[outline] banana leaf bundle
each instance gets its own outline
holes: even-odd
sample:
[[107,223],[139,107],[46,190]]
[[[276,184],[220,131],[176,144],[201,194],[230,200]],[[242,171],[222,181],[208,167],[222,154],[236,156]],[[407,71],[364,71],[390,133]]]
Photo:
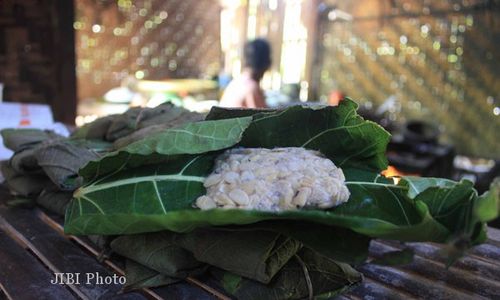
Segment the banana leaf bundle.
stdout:
[[[484,223],[497,216],[498,208],[487,214],[481,213],[480,207],[497,205],[497,195],[494,191],[479,197],[469,181],[454,182],[448,179],[405,177],[396,185],[379,173],[387,167],[385,152],[390,135],[377,124],[365,120],[356,113],[357,104],[349,99],[336,107],[316,107],[296,106],[277,111],[235,110],[215,109],[202,121],[154,134],[88,163],[79,172],[86,183],[76,191],[66,218],[65,231],[74,234],[130,234],[168,230],[176,232],[189,232],[198,227],[249,224],[267,220],[298,220],[345,228],[372,238],[383,238],[407,241],[422,241],[445,242],[460,236],[473,244],[484,240]],[[215,209],[202,211],[192,206],[194,200],[205,193],[203,181],[213,168],[214,159],[222,151],[232,147],[301,147],[319,151],[343,169],[351,196],[347,203],[328,210],[301,210],[278,212]]]
[[[70,176],[45,176],[51,179],[64,178],[57,186],[59,190],[76,188],[65,214],[65,230],[68,234],[118,236],[111,243],[111,249],[127,259],[127,281],[126,290],[170,284],[194,276],[238,299],[298,299],[308,297],[329,298],[361,281],[363,276],[352,267],[365,262],[370,240],[376,238],[413,242],[427,241],[448,244],[457,251],[450,255],[450,261],[486,239],[485,223],[499,217],[499,183],[494,183],[489,192],[479,196],[469,181],[456,182],[438,178],[402,177],[398,184],[380,174],[387,166],[385,152],[390,135],[378,125],[358,116],[356,103],[346,98],[338,107],[313,106],[295,106],[280,110],[258,110],[214,108],[204,120],[179,126],[178,112],[174,111],[160,117],[148,109],[131,109],[125,114],[103,118],[80,129],[70,140],[114,142],[113,151],[80,164],[81,169]],[[312,209],[275,212],[234,209],[201,210],[193,206],[196,199],[205,194],[204,180],[213,170],[215,160],[222,152],[235,147],[256,148],[299,147],[319,151],[343,170],[350,195],[349,201],[339,206],[325,210]],[[184,114],[186,121],[195,121],[200,117]]]
[[117,149],[139,140],[151,134],[159,132],[169,128],[173,128],[188,122],[193,122],[203,120],[203,115],[198,113],[192,112],[180,107],[175,106],[171,103],[166,103],[153,108],[132,107],[123,114],[112,115],[100,118],[93,122],[85,125],[72,134],[72,138],[83,139],[100,140],[113,143],[113,148]]
[[8,161],[0,162],[1,171],[11,192],[15,196],[26,201],[16,203],[36,203],[44,208],[57,214],[64,215],[68,203],[72,197],[72,192],[83,184],[82,178],[78,174],[79,169],[92,160],[97,160],[105,153],[111,151],[114,147],[113,142],[123,145],[130,143],[152,133],[189,122],[200,120],[203,116],[169,104],[164,104],[154,108],[132,108],[122,115],[113,115],[98,119],[94,122],[76,130],[69,139],[47,130],[31,129],[2,129],[1,133],[5,146],[15,152]]
[[100,158],[99,151],[108,147],[107,143],[100,143],[84,140],[70,140],[47,131],[32,129],[4,129],[1,133],[7,147],[14,151],[14,155],[7,161],[1,163],[1,171],[12,194],[17,196],[35,199],[38,204],[45,207],[49,210],[64,215],[65,208],[72,196],[72,192],[82,184],[81,180],[78,176],[78,170],[89,161]]
[[[485,223],[498,217],[499,205],[498,184],[494,184],[489,192],[479,196],[469,181],[456,182],[438,178],[403,177],[397,185],[379,173],[387,167],[385,152],[390,135],[377,124],[365,120],[357,114],[357,104],[348,99],[336,107],[295,106],[280,110],[250,110],[214,108],[203,121],[157,132],[88,163],[79,173],[86,183],[75,192],[65,218],[65,232],[73,234],[123,235],[111,243],[113,250],[129,259],[131,268],[127,270],[128,288],[167,284],[207,270],[210,280],[230,294],[240,299],[250,299],[256,295],[263,299],[300,298],[311,296],[332,295],[361,280],[361,276],[349,264],[357,265],[365,260],[370,239],[378,238],[412,242],[425,241],[453,244],[460,255],[469,248],[484,241],[486,237]],[[233,147],[256,148],[299,147],[319,151],[343,170],[351,196],[348,202],[327,210],[297,210],[276,212],[234,209],[199,210],[192,203],[206,192],[203,183],[214,167],[214,159],[224,151]]]
[[[315,243],[305,244],[285,234],[288,229],[280,229],[272,224],[266,223],[247,226],[203,228],[187,233],[178,233],[170,231],[120,236],[112,241],[111,247],[117,253],[127,258],[127,266],[126,270],[127,282],[125,290],[166,285],[174,283],[186,278],[201,275],[204,282],[239,299],[277,299],[296,299],[321,295],[334,295],[362,281],[362,275],[348,264],[334,260],[328,251],[323,254],[307,246],[316,247]],[[315,234],[323,239],[322,244],[332,246],[339,242],[339,232],[332,236],[323,233],[318,226],[303,223],[297,233],[305,235]],[[350,256],[350,260],[363,261],[366,257],[364,252],[361,257]]]

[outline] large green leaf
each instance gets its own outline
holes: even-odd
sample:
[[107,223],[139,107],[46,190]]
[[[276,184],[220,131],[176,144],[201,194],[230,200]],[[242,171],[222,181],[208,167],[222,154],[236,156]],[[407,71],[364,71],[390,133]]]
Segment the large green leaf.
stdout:
[[356,112],[357,104],[351,100],[347,100],[337,107],[311,107],[295,106],[277,112],[256,113],[251,116],[207,121],[188,124],[180,128],[170,129],[155,134],[131,144],[96,161],[91,162],[80,170],[80,174],[88,181],[95,180],[109,173],[143,165],[163,162],[169,155],[186,154],[197,154],[224,149],[236,145],[247,147],[265,147],[269,148],[298,146],[321,151],[338,165],[342,167],[354,167],[376,171],[381,171],[388,165],[384,154],[385,148],[389,140],[389,134],[375,123],[363,120]]
[[[233,217],[216,220],[221,212],[201,212],[191,208],[192,201],[205,192],[202,183],[204,176],[210,173],[214,156],[201,154],[233,146],[260,147],[301,146],[319,150],[342,166],[353,168],[358,167],[367,172],[378,172],[387,165],[383,153],[389,137],[388,133],[376,124],[364,120],[356,114],[357,104],[348,100],[338,107],[291,107],[281,111],[255,114],[251,117],[225,119],[188,124],[184,128],[168,130],[132,144],[99,160],[91,162],[81,170],[80,174],[86,178],[88,183],[76,192],[66,218],[66,231],[82,233],[90,231],[130,233],[171,229],[177,231],[186,231],[201,225],[214,223],[227,224],[252,223],[264,219],[274,218],[273,214],[262,215],[246,212],[222,213],[235,216],[242,214],[241,221]],[[197,222],[185,222],[164,216],[175,212],[192,216]],[[309,212],[311,220],[320,212]],[[143,222],[147,224],[139,226],[134,224]]]
[[273,111],[265,110],[213,108],[206,119],[215,120],[231,117],[253,116],[254,120],[246,130],[240,145],[244,147],[262,147],[266,148],[283,147],[302,147],[310,149],[319,150],[342,168],[353,167],[366,170],[379,171],[384,170],[387,166],[385,151],[390,135],[377,124],[365,120],[356,113],[358,105],[348,98],[338,106],[294,106],[281,110]]
[[[132,229],[137,221],[142,222],[140,216],[157,215],[162,215],[179,210],[193,210],[191,204],[199,195],[204,193],[203,181],[205,176],[211,171],[214,160],[214,154],[205,154],[201,155],[176,155],[165,158],[163,163],[155,166],[144,166],[132,169],[126,172],[117,172],[109,174],[76,191],[72,202],[66,215],[69,224],[74,220],[84,220],[87,215],[102,216],[128,216],[126,223],[117,222],[112,225],[111,231],[118,231],[122,233],[145,232],[150,230],[139,231]],[[115,201],[101,201],[104,199],[112,199]],[[129,217],[136,215],[140,218]]]
[[[183,189],[170,190],[169,178],[180,179],[186,173],[190,179],[197,174],[177,172],[183,163],[173,171],[178,175],[164,175],[167,181],[164,186],[153,180],[160,178],[149,173],[132,178],[121,179],[123,183],[115,178],[107,178],[105,182],[78,190],[66,216],[65,230],[69,233],[78,234],[123,234],[158,231],[166,229],[179,232],[190,231],[198,227],[227,225],[232,224],[249,224],[265,220],[282,219],[307,221],[346,228],[373,237],[390,238],[411,241],[444,241],[450,232],[433,218],[424,202],[411,200],[407,195],[407,187],[380,183],[360,182],[348,182],[348,187],[352,193],[349,202],[329,211],[311,210],[303,210],[279,212],[216,209],[207,211],[192,208],[191,204],[197,193],[203,193],[201,181],[182,181]],[[118,204],[113,201],[103,201],[103,199],[128,199],[129,197],[136,200]],[[186,170],[202,172],[202,168],[195,166],[196,161]],[[172,167],[173,163],[156,167],[156,169]],[[143,184],[136,184],[136,180],[149,179]],[[143,172],[151,172],[150,168],[143,167]],[[205,170],[211,169],[207,164]],[[85,189],[95,189],[90,191]]]
[[474,202],[477,198],[477,194],[473,188],[472,182],[468,181],[456,182],[444,179],[432,178],[404,177],[403,184],[409,186],[409,195],[417,201],[421,201],[425,203],[434,219],[445,226],[451,232],[457,233],[467,231],[471,231],[472,222],[472,209]]
[[497,218],[499,214],[499,208],[498,183],[493,183],[489,191],[479,198],[471,182],[466,180],[456,182],[446,179],[432,178],[404,177],[401,183],[409,188],[409,195],[416,201],[423,201],[428,207],[430,212],[434,219],[448,229],[453,234],[448,238],[456,243],[467,244],[476,244],[485,238],[485,234],[483,223]]
[[[398,185],[394,185],[377,173],[387,165],[384,152],[390,135],[380,127],[359,117],[356,112],[357,104],[347,99],[338,107],[309,107],[297,106],[274,112],[251,112],[249,117],[205,121],[196,124],[198,130],[205,130],[205,125],[211,127],[210,136],[218,136],[225,142],[210,144],[208,135],[204,135],[205,145],[198,139],[171,139],[178,135],[168,130],[160,135],[142,140],[85,167],[81,172],[89,178],[96,177],[76,192],[67,213],[65,228],[66,232],[76,234],[123,234],[169,230],[180,232],[187,232],[199,227],[238,224],[250,224],[266,220],[287,220],[304,221],[345,228],[370,237],[396,239],[406,241],[428,241],[443,242],[459,232],[470,232],[468,220],[457,226],[456,218],[466,219],[472,215],[471,205],[475,205],[477,196],[468,182],[456,183],[448,180],[407,178]],[[351,196],[349,202],[328,211],[310,210],[272,212],[216,209],[203,212],[192,207],[193,201],[205,192],[201,182],[210,171],[217,150],[232,146],[257,147],[269,147],[299,146],[318,150],[344,168]],[[229,127],[236,128],[233,138],[226,138]],[[476,235],[481,233],[475,228]]]
[[302,147],[320,151],[338,166],[344,168],[351,167],[376,171],[383,171],[387,166],[387,160],[385,156],[385,150],[390,137],[388,133],[375,123],[365,120],[356,113],[357,104],[350,100],[345,100],[338,107],[326,106],[312,107],[294,106],[281,111],[269,113],[261,113],[253,115],[254,120],[245,132],[240,145],[244,147],[261,147],[265,148],[284,147]]
[[170,157],[174,155],[191,154],[201,154],[206,152],[220,150],[234,145],[240,141],[243,131],[247,128],[251,121],[251,117],[228,119],[217,121],[207,121],[187,124],[181,127],[160,132],[133,143],[115,152],[110,153],[99,160],[89,162],[87,165],[80,170],[80,174],[88,181],[95,180],[110,173],[115,173],[130,168],[141,166],[147,164],[153,164],[168,161],[172,161]]

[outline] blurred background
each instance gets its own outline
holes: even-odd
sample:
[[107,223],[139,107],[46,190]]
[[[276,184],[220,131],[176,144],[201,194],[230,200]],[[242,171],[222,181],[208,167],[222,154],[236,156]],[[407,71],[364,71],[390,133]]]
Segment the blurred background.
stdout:
[[388,174],[409,174],[472,179],[479,189],[485,189],[499,169],[500,93],[499,75],[500,45],[500,0],[225,0],[122,0],[34,1],[0,1],[0,99],[12,102],[49,104],[57,121],[80,126],[104,115],[123,112],[131,106],[139,105],[153,107],[168,101],[198,112],[205,112],[217,103],[230,80],[238,76],[242,69],[243,46],[246,41],[260,37],[266,38],[272,46],[272,67],[264,76],[261,85],[265,92],[267,105],[273,107],[302,103],[335,104],[346,95],[359,103],[362,115],[381,124],[394,135],[387,153],[391,164]]

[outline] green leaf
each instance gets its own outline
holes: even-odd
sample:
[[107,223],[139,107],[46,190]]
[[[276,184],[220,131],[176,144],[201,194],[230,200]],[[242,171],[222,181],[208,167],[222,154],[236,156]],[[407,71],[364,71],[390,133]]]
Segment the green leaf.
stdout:
[[197,196],[203,194],[202,177],[211,171],[213,157],[200,158],[196,156],[184,156],[183,160],[177,157],[171,162],[154,167],[145,166],[105,177],[78,190],[66,217],[66,231],[70,233],[122,234],[155,231],[166,229],[181,232],[186,232],[198,227],[213,225],[248,224],[264,220],[279,219],[302,220],[342,227],[373,237],[381,237],[417,241],[429,240],[442,241],[448,234],[447,230],[433,220],[426,206],[419,201],[415,202],[406,196],[407,187],[374,182],[347,182],[352,195],[349,202],[330,211],[290,211],[278,213],[255,211],[232,211],[222,210],[202,211],[192,208],[191,204]]
[[176,107],[169,103],[165,103],[153,108],[132,107],[123,114],[112,115],[100,118],[91,123],[85,125],[78,129],[73,134],[71,138],[95,140],[100,140],[112,142],[116,142],[115,146],[126,145],[139,139],[143,135],[147,134],[149,130],[141,131],[146,127],[159,125],[170,128],[179,126],[190,121],[198,121],[202,119],[203,115],[189,111],[180,107]]
[[188,111],[183,109],[181,114],[160,115],[158,118],[152,118],[140,123],[138,129],[130,134],[127,135],[114,141],[113,145],[114,149],[122,148],[132,143],[142,139],[158,132],[164,131],[170,128],[178,127],[187,123],[200,121],[203,119],[203,115],[193,112]]
[[[383,153],[389,137],[388,133],[376,124],[365,121],[356,114],[357,105],[351,101],[345,101],[341,106],[314,108],[297,106],[273,113],[259,113],[249,117],[200,122],[188,125],[181,129],[168,130],[130,145],[95,162],[91,162],[79,172],[90,182],[77,191],[66,218],[66,230],[73,233],[96,232],[134,233],[167,229],[178,231],[187,231],[200,226],[208,225],[245,224],[267,219],[289,217],[286,212],[282,215],[260,212],[201,212],[190,207],[192,202],[206,191],[202,186],[203,177],[210,173],[212,165],[208,162],[216,156],[199,158],[200,162],[192,163],[197,156],[184,154],[200,154],[236,145],[241,146],[277,147],[282,146],[302,146],[319,150],[347,168],[359,167],[366,172],[378,172],[387,165]],[[305,219],[311,220],[324,212],[308,212]],[[289,216],[293,219],[303,219],[300,213],[294,212]],[[332,222],[341,226],[351,227],[345,222]],[[136,167],[156,162],[156,166]],[[143,224],[139,227],[130,224],[135,222]],[[380,225],[387,228],[385,219]]]
[[361,182],[370,182],[386,184],[392,184],[395,182],[391,178],[387,178],[383,176],[377,172],[354,168],[343,168],[343,172],[346,179],[346,181]]
[[188,251],[179,246],[173,239],[174,235],[169,232],[161,232],[159,233],[153,233],[137,235],[127,235],[118,237],[111,242],[111,248],[117,253],[146,267],[169,277],[180,278],[184,278],[188,276],[199,272],[204,268],[204,264],[195,259],[193,255]]
[[[110,174],[91,184],[77,190],[74,195],[74,199],[71,203],[66,218],[68,224],[74,221],[87,219],[87,215],[93,215],[98,218],[103,217],[107,219],[112,215],[120,219],[112,227],[111,231],[116,231],[132,233],[155,231],[159,230],[148,230],[150,226],[145,226],[143,231],[133,227],[137,221],[142,222],[142,217],[157,216],[180,210],[194,210],[191,204],[199,195],[204,193],[203,181],[205,176],[211,171],[214,159],[214,154],[207,154],[203,155],[193,155],[173,156],[169,157],[172,161],[165,160],[163,164],[153,166],[144,166],[133,169],[125,174],[119,172]],[[119,215],[124,216],[137,215],[138,219],[127,217],[122,220]],[[114,199],[119,203],[112,201],[100,201],[104,199]]]
[[67,206],[70,201],[72,197],[71,192],[58,191],[54,188],[55,189],[49,189],[45,188],[36,199],[36,203],[49,211],[57,214],[63,216],[65,213]]
[[197,272],[204,267],[204,263],[265,283],[269,282],[274,276],[302,246],[299,242],[281,234],[262,230],[239,231],[200,229],[189,233],[181,234],[166,231],[135,235],[127,235],[116,238],[111,244],[112,249],[119,254],[140,263],[149,268],[171,277],[184,278]]
[[223,285],[224,290],[226,290],[229,294],[233,294],[235,293],[243,278],[242,277],[235,274],[229,272],[225,272],[221,281]]
[[[160,197],[151,197],[152,190],[156,194],[154,184],[147,180],[147,186],[135,184],[137,180],[141,180],[149,176],[137,176],[131,183],[127,180],[124,184],[117,185],[118,180],[110,179],[109,183],[113,188],[106,186],[101,190],[95,190],[103,187],[98,184],[94,186],[78,190],[67,214],[65,228],[66,232],[76,234],[120,234],[159,231],[166,229],[179,232],[187,232],[199,227],[238,224],[248,224],[265,220],[282,219],[307,221],[346,228],[371,237],[390,238],[408,241],[443,241],[449,233],[441,224],[433,220],[425,204],[419,201],[413,205],[413,201],[407,197],[405,187],[375,183],[361,183],[357,182],[347,183],[352,195],[348,202],[329,211],[311,210],[303,210],[279,212],[216,209],[204,211],[190,207],[190,203],[196,198],[196,182],[186,182],[181,193],[176,195],[167,181],[164,187],[158,188]],[[102,199],[118,199],[122,201],[135,193],[134,201],[117,204],[112,201],[102,201]],[[201,182],[198,182],[199,193],[203,193]],[[204,171],[197,167],[192,167],[193,171]],[[144,172],[151,172],[151,168],[144,168]],[[168,199],[162,198],[161,195],[169,195]]]
[[474,209],[474,213],[476,218],[482,222],[489,222],[494,220],[499,217],[500,213],[500,178],[496,178],[490,186],[490,190],[481,195],[478,200]]
[[459,236],[470,238],[478,221],[474,219],[473,208],[478,201],[477,192],[473,189],[473,185],[470,181],[464,180],[460,182],[455,182],[447,179],[431,178],[403,177],[401,184],[409,187],[409,195],[417,202],[421,201],[426,204],[432,217],[438,222],[448,229],[453,235],[448,238],[455,239]]
[[98,159],[101,156],[91,147],[95,147],[100,151],[106,151],[101,148],[106,146],[103,142],[99,143],[83,140],[58,140],[44,143],[34,149],[34,155],[37,165],[42,168],[44,173],[57,185],[60,190],[67,191],[73,191],[82,184],[81,178],[78,178],[78,170],[87,163],[92,160]]
[[253,115],[254,120],[246,130],[240,145],[244,147],[261,147],[265,148],[284,147],[302,147],[320,151],[334,162],[338,167],[347,168],[356,168],[378,172],[384,170],[387,166],[387,160],[385,156],[385,151],[390,135],[378,125],[370,121],[366,121],[356,113],[357,104],[350,100],[345,100],[338,106],[313,107],[293,106],[282,111],[267,113],[261,113]]
[[[405,177],[398,186],[378,174],[387,164],[384,153],[390,135],[377,125],[362,119],[356,112],[357,104],[347,99],[338,107],[307,107],[297,106],[270,112],[249,112],[250,117],[206,121],[188,125],[184,129],[190,133],[176,139],[178,131],[166,131],[159,135],[144,139],[88,165],[82,171],[90,181],[77,191],[66,216],[65,231],[74,234],[125,234],[169,230],[180,232],[187,232],[199,227],[250,224],[268,220],[289,220],[293,222],[309,222],[343,228],[368,237],[394,239],[405,241],[423,241],[444,242],[462,235],[477,242],[483,235],[473,212],[485,210],[477,206],[478,198],[471,184],[466,181],[458,183],[446,179]],[[193,201],[205,192],[201,182],[211,170],[217,151],[230,146],[267,147],[301,146],[320,151],[344,169],[351,196],[349,202],[328,211],[312,210],[273,212],[213,209],[205,212],[192,207]],[[190,138],[202,131],[210,131],[201,139],[207,143],[201,143],[199,137]],[[478,200],[485,205],[492,201]],[[233,131],[232,138],[228,138],[228,133]],[[210,140],[214,136],[222,140]],[[311,238],[308,242],[314,244]]]
[[207,121],[194,123],[190,123],[178,128],[165,130],[133,143],[115,152],[110,153],[99,160],[89,162],[85,167],[80,170],[80,174],[88,181],[97,179],[102,176],[115,172],[148,164],[153,164],[167,161],[171,161],[170,156],[188,154],[200,154],[212,151],[220,150],[235,145],[241,138],[243,132],[251,122],[251,117],[246,118],[240,118],[217,121]]
[[328,293],[332,296],[339,292],[343,291],[350,286],[357,284],[362,280],[362,275],[347,264],[339,263],[305,248],[297,255],[289,261],[270,283],[266,285],[243,277],[238,277],[222,270],[212,269],[212,273],[219,283],[220,286],[237,299],[260,299],[264,300],[279,299],[301,299],[309,297],[311,288],[313,297]]
[[42,170],[39,165],[35,155],[37,146],[32,146],[30,147],[26,147],[19,151],[15,152],[8,162],[12,169],[19,174],[26,175],[43,174]]
[[5,147],[15,152],[19,151],[27,147],[32,147],[37,144],[43,141],[51,139],[58,139],[63,137],[49,130],[31,129],[22,128],[20,129],[9,128],[0,130],[0,133]]
[[181,281],[182,280],[178,278],[174,278],[156,271],[148,268],[142,265],[131,260],[127,260],[125,273],[126,277],[126,283],[122,290],[126,291],[135,290],[135,289],[150,288],[168,285]]
[[204,229],[194,231],[190,233],[176,235],[175,240],[176,244],[192,252],[196,259],[205,263],[260,282],[268,283],[274,276],[302,246],[299,242],[286,236],[273,232],[260,230],[244,231],[229,231]]
[[210,111],[204,120],[218,120],[232,118],[248,117],[259,113],[272,112],[276,112],[276,109],[263,109],[259,108],[259,109],[235,108],[229,108],[213,106]]
[[5,179],[6,186],[8,187],[12,194],[21,196],[26,197],[30,197],[37,196],[45,187],[53,185],[49,178],[43,174],[38,173],[34,174],[23,174],[16,171],[12,167],[8,161],[0,161],[0,170]]
[[493,183],[489,191],[479,198],[470,181],[465,180],[458,182],[444,179],[432,178],[402,177],[401,185],[409,187],[409,194],[413,197],[416,202],[422,202],[428,207],[433,219],[447,229],[449,233],[446,238],[447,245],[443,251],[448,259],[448,265],[450,265],[467,251],[467,249],[486,240],[486,231],[485,222],[498,217],[498,183]]
[[254,120],[247,129],[239,146],[247,147],[260,147],[264,148],[285,147],[302,147],[320,151],[334,162],[338,166],[344,168],[355,168],[379,172],[387,168],[387,160],[385,156],[385,151],[390,135],[377,124],[363,119],[356,112],[358,105],[347,97],[339,106],[294,106],[281,110],[265,110],[213,108],[206,118],[218,120],[230,117],[252,116]]
[[245,225],[217,227],[212,227],[212,230],[220,230],[242,232],[256,230],[270,231],[282,234],[292,238],[300,242],[305,246],[325,256],[336,260],[342,262],[357,264],[365,261],[368,255],[368,248],[371,239],[365,235],[359,234],[350,230],[340,227],[328,226],[312,222],[290,221],[281,220],[279,221],[264,221],[253,224]]
[[430,188],[441,188],[454,187],[456,184],[456,182],[448,179],[438,178],[419,177],[409,176],[405,176],[403,180],[402,185],[407,186],[408,188],[408,193],[409,197],[413,199],[419,194]]

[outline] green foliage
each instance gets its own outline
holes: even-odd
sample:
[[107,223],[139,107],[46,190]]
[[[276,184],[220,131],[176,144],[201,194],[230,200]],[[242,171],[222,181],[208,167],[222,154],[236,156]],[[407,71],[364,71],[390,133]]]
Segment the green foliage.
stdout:
[[[352,100],[345,100],[337,107],[318,107],[296,106],[277,111],[214,109],[204,121],[158,132],[87,164],[80,172],[86,183],[75,192],[66,214],[65,231],[71,234],[126,234],[114,240],[111,246],[115,251],[131,260],[127,268],[128,288],[137,288],[171,283],[211,266],[212,279],[227,292],[239,299],[279,299],[315,296],[329,298],[361,280],[362,276],[347,264],[358,264],[366,260],[370,240],[375,237],[403,241],[426,241],[448,243],[450,263],[471,246],[484,241],[486,235],[484,223],[497,218],[499,208],[498,183],[486,194],[479,197],[469,181],[456,182],[437,178],[403,177],[398,185],[378,174],[387,167],[385,152],[390,135],[377,124],[363,120],[356,112],[357,106]],[[343,169],[351,196],[348,202],[328,210],[300,210],[277,212],[214,209],[205,211],[192,207],[195,199],[206,192],[202,182],[212,170],[215,158],[224,150],[232,147],[302,147],[319,151]],[[377,261],[384,264],[405,263],[412,259],[411,251],[388,253]]]
[[[387,166],[384,152],[390,135],[373,122],[363,120],[356,112],[357,104],[347,99],[339,107],[314,107],[294,106],[281,111],[250,111],[240,118],[220,119],[188,124],[181,128],[167,130],[139,141],[90,163],[80,171],[88,183],[76,191],[66,217],[66,232],[76,234],[126,234],[167,230],[187,232],[199,227],[254,223],[267,220],[286,220],[303,221],[344,228],[372,238],[386,238],[407,241],[425,241],[444,242],[458,236],[468,239],[481,234],[474,231],[482,217],[473,218],[473,212],[493,201],[482,200],[477,207],[478,198],[470,183],[466,181],[458,183],[443,179],[405,177],[398,186],[393,184],[376,174]],[[268,147],[300,146],[318,150],[344,169],[351,196],[349,202],[328,211],[312,210],[273,212],[230,210],[218,210],[202,211],[192,207],[193,201],[205,192],[202,182],[211,171],[217,151],[233,146],[256,147]],[[225,111],[226,117],[241,116],[242,111]],[[217,114],[209,114],[209,118],[221,115],[220,108]]]
[[181,279],[168,276],[146,267],[143,265],[132,260],[127,260],[126,265],[126,283],[122,290],[127,291],[137,289],[146,288],[150,288],[168,285],[181,281]]
[[183,278],[196,273],[205,266],[204,264],[195,259],[192,254],[175,243],[173,234],[168,232],[163,232],[159,233],[153,233],[138,235],[133,235],[121,236],[115,239],[111,243],[111,247],[113,251],[147,268],[173,278]]
[[328,293],[330,298],[344,290],[348,287],[358,283],[362,280],[362,275],[347,264],[337,262],[305,248],[300,251],[291,259],[287,263],[269,284],[264,285],[250,279],[237,276],[221,270],[212,270],[214,276],[222,287],[229,293],[238,299],[260,299],[264,300],[281,299],[299,299],[310,298],[310,296],[318,296]]

